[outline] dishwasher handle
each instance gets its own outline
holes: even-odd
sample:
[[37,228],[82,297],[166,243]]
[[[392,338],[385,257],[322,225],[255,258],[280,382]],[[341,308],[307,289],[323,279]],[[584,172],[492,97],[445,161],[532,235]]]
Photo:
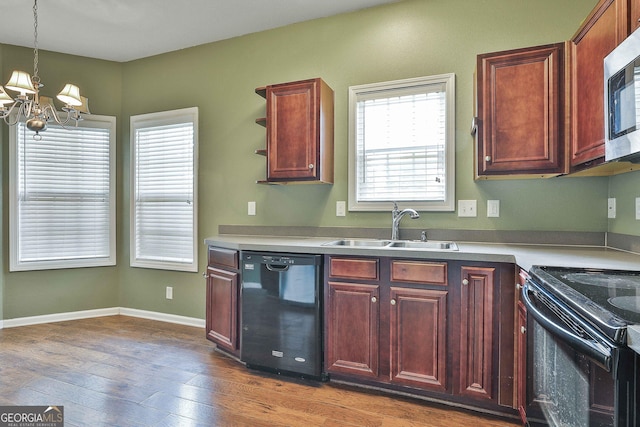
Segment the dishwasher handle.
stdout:
[[288,270],[290,265],[267,264],[265,264],[267,270],[274,272],[284,272]]
[[590,327],[580,320],[576,318],[571,319],[576,323],[585,331],[585,336],[581,336],[568,328],[562,326],[563,321],[551,319],[535,306],[529,295],[533,286],[537,292],[544,293],[548,299],[553,297],[527,281],[522,289],[522,298],[527,310],[537,322],[549,332],[579,352],[588,356],[602,366],[607,372],[611,372],[612,368],[612,350],[594,337],[598,335]]

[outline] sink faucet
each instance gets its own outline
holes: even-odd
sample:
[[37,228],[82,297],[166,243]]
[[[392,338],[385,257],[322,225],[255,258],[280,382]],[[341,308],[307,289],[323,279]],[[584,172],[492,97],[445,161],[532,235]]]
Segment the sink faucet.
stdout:
[[409,214],[411,219],[415,219],[419,218],[419,214],[413,209],[405,209],[400,212],[397,205],[394,201],[394,207],[392,213],[392,233],[391,240],[399,240],[399,224],[401,220],[405,214]]

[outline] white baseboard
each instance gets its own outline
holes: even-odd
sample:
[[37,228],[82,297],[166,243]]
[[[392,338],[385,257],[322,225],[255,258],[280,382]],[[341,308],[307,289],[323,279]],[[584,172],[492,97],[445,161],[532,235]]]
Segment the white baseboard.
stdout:
[[0,321],[0,329],[65,321],[116,315],[123,315],[148,319],[196,327],[205,327],[205,320],[201,319],[163,313],[127,308],[117,307],[109,308],[43,315],[1,320]]
[[120,312],[119,314],[128,316],[148,319],[189,326],[205,328],[205,320],[201,319],[170,314],[129,308],[120,308]]

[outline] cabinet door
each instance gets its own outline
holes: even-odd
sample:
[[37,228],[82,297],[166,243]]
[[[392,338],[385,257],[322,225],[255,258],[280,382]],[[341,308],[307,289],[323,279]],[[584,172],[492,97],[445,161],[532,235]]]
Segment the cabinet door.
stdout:
[[462,267],[461,272],[462,282],[461,286],[460,349],[460,363],[459,394],[477,398],[493,399],[493,323],[494,319],[493,308],[493,293],[495,268]]
[[378,285],[355,284],[334,282],[329,281],[327,320],[327,354],[326,367],[329,372],[343,373],[374,378],[379,376],[379,304],[380,290]]
[[216,343],[217,345],[234,353],[238,351],[238,295],[239,291],[238,286],[238,273],[223,270],[210,267],[207,270],[206,307],[206,320],[207,338]]
[[565,107],[564,84],[564,43],[479,55],[477,67],[477,105],[479,120],[477,132],[477,176],[524,174],[562,174],[565,168],[564,155],[565,138],[564,125]]
[[318,97],[317,80],[309,80],[300,82],[269,86],[267,90],[267,142],[268,164],[268,180],[289,179],[311,179],[316,178],[319,148],[317,138],[319,125],[316,104]]
[[574,170],[604,162],[604,78],[603,59],[628,35],[628,15],[627,0],[600,0],[581,28],[572,40],[571,48],[571,165]]
[[515,407],[519,412],[524,425],[526,422],[526,411],[525,409],[527,405],[526,397],[527,383],[527,373],[526,358],[527,354],[526,345],[527,340],[526,335],[527,313],[526,308],[522,302],[518,301],[517,306],[517,321],[516,356],[516,374],[517,378],[516,383],[516,403]]
[[629,32],[631,33],[640,27],[640,0],[630,0],[630,27]]
[[442,392],[447,390],[446,375],[447,364],[446,337],[448,332],[446,311],[447,307],[447,291],[391,287],[390,292],[390,343],[391,381],[425,389],[430,389]]

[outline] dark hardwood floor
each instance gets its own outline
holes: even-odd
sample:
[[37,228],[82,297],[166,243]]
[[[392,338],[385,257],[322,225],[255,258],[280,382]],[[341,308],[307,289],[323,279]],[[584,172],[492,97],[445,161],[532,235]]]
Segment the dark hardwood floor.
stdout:
[[330,384],[295,380],[250,371],[236,361],[216,352],[213,345],[204,338],[204,331],[198,328],[124,316],[112,316],[89,319],[4,329],[0,331],[0,405],[64,405],[65,426],[95,427],[100,426],[360,426],[465,426],[482,427],[517,426],[517,424],[423,402],[347,388]]

